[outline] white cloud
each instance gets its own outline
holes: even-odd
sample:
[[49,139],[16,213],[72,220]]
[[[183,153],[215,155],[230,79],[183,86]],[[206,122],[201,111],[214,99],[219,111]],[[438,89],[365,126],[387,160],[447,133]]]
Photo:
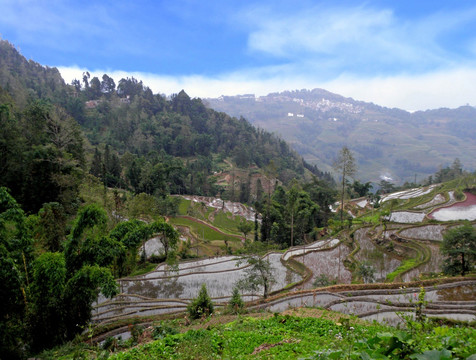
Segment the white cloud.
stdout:
[[465,9],[464,11],[442,12],[414,17],[403,20],[390,9],[367,6],[327,7],[318,5],[313,7],[286,13],[280,13],[275,9],[264,7],[248,11],[245,15],[250,31],[248,42],[249,50],[256,54],[265,54],[297,63],[312,62],[321,69],[321,77],[332,78],[340,73],[351,71],[358,73],[390,73],[404,69],[409,72],[431,71],[439,67],[453,65],[457,61],[465,60],[469,62],[473,58],[457,59],[459,55],[452,48],[459,40],[458,36],[454,37],[453,43],[448,46],[446,38],[453,32],[460,32],[463,28],[473,24],[476,19],[476,8]]
[[[99,70],[91,72],[97,76],[107,73],[117,81],[121,78],[133,76],[140,79],[156,93],[172,94],[184,89],[192,97],[214,97],[247,93],[262,95],[278,91],[319,87],[357,100],[370,101],[383,106],[400,108],[412,111],[443,107],[457,107],[468,103],[476,106],[473,96],[476,92],[476,63],[474,59],[476,39],[471,30],[476,18],[476,7],[402,18],[399,13],[387,8],[380,8],[370,5],[338,7],[321,4],[303,7],[292,2],[292,6],[281,8],[263,5],[249,6],[235,15],[225,14],[225,18],[248,33],[247,51],[250,58],[256,57],[260,64],[276,64],[233,69],[208,76],[198,75],[174,76],[141,72],[129,73],[118,71]],[[84,70],[62,67],[61,72],[69,82],[74,78],[80,78]]]
[[252,50],[267,52],[276,55],[289,55],[293,53],[288,50],[303,52],[330,54],[344,44],[351,44],[361,41],[372,41],[380,30],[390,27],[392,20],[391,11],[384,10],[376,11],[359,8],[349,9],[324,9],[317,7],[292,14],[274,14],[269,10],[259,10],[248,14],[256,27],[249,36],[249,45]]
[[[105,73],[114,78],[116,83],[122,78],[133,76],[151,88],[154,93],[162,93],[168,95],[179,92],[183,88],[191,97],[217,97],[221,95],[232,95],[248,93],[263,95],[273,92],[288,90],[322,88],[344,96],[389,107],[395,107],[411,111],[447,107],[454,108],[465,104],[476,105],[476,68],[456,68],[452,70],[435,72],[418,75],[402,75],[382,77],[360,77],[349,75],[344,75],[329,81],[323,82],[310,76],[289,75],[281,72],[284,68],[278,67],[270,69],[253,69],[213,77],[195,76],[170,76],[146,73],[103,70],[96,70],[90,71],[91,75],[101,77]],[[74,78],[80,79],[84,69],[77,67],[58,67],[62,75],[69,84]]]
[[476,68],[457,68],[450,70],[439,71],[417,75],[407,75],[371,78],[341,77],[324,84],[327,90],[340,93],[345,96],[350,96],[358,100],[370,101],[382,106],[402,108],[409,111],[433,109],[443,107],[454,108],[468,104],[475,106],[476,102],[474,95],[476,91]]

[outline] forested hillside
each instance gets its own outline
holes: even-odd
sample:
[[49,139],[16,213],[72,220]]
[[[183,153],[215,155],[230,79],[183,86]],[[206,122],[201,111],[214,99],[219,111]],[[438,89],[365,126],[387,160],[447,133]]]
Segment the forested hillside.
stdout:
[[[179,218],[166,222],[164,216],[176,216],[187,201],[169,194],[217,195],[224,199],[258,205],[261,210],[269,200],[262,230],[264,238],[278,241],[285,247],[291,230],[286,224],[288,212],[284,207],[276,210],[270,204],[271,192],[294,180],[313,179],[314,187],[331,196],[317,205],[307,196],[294,200],[295,207],[312,213],[303,224],[296,224],[296,237],[308,234],[329,216],[328,204],[332,201],[332,189],[312,175],[332,179],[306,163],[282,140],[266,131],[257,129],[242,118],[238,119],[206,108],[200,99],[192,99],[183,91],[168,98],[152,91],[135,78],[121,79],[117,85],[107,74],[101,80],[86,73],[70,85],[65,84],[58,71],[27,60],[8,42],[0,41],[0,279],[3,286],[0,301],[3,305],[0,314],[0,358],[22,358],[73,339],[85,329],[91,319],[93,304],[99,296],[112,297],[119,291],[115,278],[151,270],[159,262],[243,250],[241,233],[258,235],[258,214],[253,222],[224,212],[225,202],[220,213],[192,206]],[[152,258],[147,257],[145,242],[156,237],[162,252]],[[203,221],[189,216],[203,211]],[[224,227],[227,233],[215,228],[204,220]],[[287,193],[282,189],[281,203],[285,206]],[[316,201],[321,192],[317,191],[312,197]],[[296,214],[296,222],[304,218]]]
[[[218,177],[211,176],[223,169],[223,164],[233,164],[227,169],[262,169],[261,173],[286,183],[292,179],[308,177],[312,173],[332,181],[330,176],[307,164],[281,139],[264,130],[255,128],[243,118],[238,119],[206,108],[200,99],[192,99],[183,91],[168,98],[160,94],[155,94],[140,81],[133,78],[121,79],[117,85],[106,73],[101,80],[86,73],[82,74],[82,79],[73,81],[72,85],[66,85],[56,69],[47,68],[26,59],[8,42],[2,41],[0,45],[0,99],[2,106],[2,145],[3,150],[1,183],[10,188],[15,198],[29,210],[38,210],[43,202],[58,201],[70,204],[82,172],[89,172],[102,179],[107,186],[128,188],[136,192],[164,195],[168,193],[205,195],[228,194],[229,197],[237,195],[240,184],[217,184]],[[249,193],[244,200],[250,201],[257,196]]]

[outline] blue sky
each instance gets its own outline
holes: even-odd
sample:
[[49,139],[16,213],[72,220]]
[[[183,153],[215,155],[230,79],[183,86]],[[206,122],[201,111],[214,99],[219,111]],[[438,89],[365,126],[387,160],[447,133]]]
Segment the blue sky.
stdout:
[[45,65],[58,67],[67,81],[77,78],[86,70],[97,76],[107,73],[117,79],[133,76],[140,79],[154,91],[169,95],[183,89],[193,97],[213,97],[246,93],[264,95],[270,92],[318,87],[360,100],[369,101],[386,106],[414,110],[476,104],[476,3],[472,1],[338,1],[244,1],[177,0],[173,1],[66,1],[0,0],[0,35],[18,48],[24,56]]

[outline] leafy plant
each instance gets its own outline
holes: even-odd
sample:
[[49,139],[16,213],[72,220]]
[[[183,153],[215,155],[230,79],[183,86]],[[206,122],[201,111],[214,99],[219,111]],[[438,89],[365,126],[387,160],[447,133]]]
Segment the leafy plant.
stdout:
[[426,292],[423,286],[421,286],[418,295],[414,292],[413,297],[414,298],[410,297],[409,302],[413,305],[414,309],[413,314],[409,315],[402,312],[398,312],[396,313],[410,331],[411,334],[414,334],[418,332],[425,332],[429,329],[430,324],[427,319],[423,312],[428,303],[425,299]]
[[229,303],[228,304],[227,309],[230,313],[234,314],[238,314],[242,312],[244,308],[245,305],[239,292],[238,286],[237,288],[236,286],[233,290],[232,296]]
[[371,283],[376,280],[375,279],[375,269],[373,266],[366,262],[362,263],[360,263],[357,269],[357,274],[363,279],[364,283]]
[[155,340],[163,338],[169,335],[173,335],[178,334],[178,330],[174,327],[171,326],[166,323],[162,323],[159,325],[155,326],[152,335],[153,339]]
[[335,278],[334,280],[330,280],[329,276],[325,274],[321,274],[317,276],[316,277],[313,283],[313,286],[318,287],[323,287],[337,284],[337,280]]
[[193,299],[187,308],[189,314],[192,319],[197,319],[208,316],[214,312],[214,306],[209,295],[208,294],[207,289],[205,284],[203,284],[197,298]]

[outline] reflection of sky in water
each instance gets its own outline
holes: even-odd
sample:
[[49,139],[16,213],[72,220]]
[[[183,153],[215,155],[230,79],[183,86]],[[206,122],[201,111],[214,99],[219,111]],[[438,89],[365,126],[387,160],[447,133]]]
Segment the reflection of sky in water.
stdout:
[[466,207],[460,206],[461,207],[443,208],[436,211],[431,214],[433,218],[440,221],[463,220],[469,220],[471,221],[476,220],[476,205],[471,206]]
[[411,281],[416,278],[418,278],[419,274],[437,273],[441,272],[442,267],[444,258],[440,251],[440,245],[437,243],[431,243],[422,245],[430,249],[431,255],[429,261],[425,263],[414,269],[413,269],[402,275],[402,280],[406,282]]
[[461,220],[476,220],[476,195],[469,193],[464,193],[466,198],[463,202],[459,202],[450,206],[445,207],[437,209],[430,214],[429,213],[429,217],[442,221]]
[[[206,284],[208,292],[211,297],[221,297],[230,296],[235,285],[239,280],[245,276],[245,269],[236,267],[237,261],[233,260],[229,257],[225,257],[226,262],[220,262],[221,258],[214,258],[215,264],[210,258],[207,262],[188,263],[187,270],[184,266],[184,271],[178,273],[188,272],[178,277],[177,272],[168,272],[173,276],[164,277],[164,272],[156,272],[141,278],[121,282],[122,292],[132,294],[139,294],[151,298],[176,298],[189,299],[197,296],[202,284]],[[281,263],[281,253],[272,253],[267,256],[274,270],[273,274],[275,282],[271,288],[272,292],[283,288],[287,285],[298,281],[302,278],[297,274],[290,270]],[[246,261],[242,261],[240,267],[246,266]],[[197,273],[200,271],[210,271],[217,271],[219,272],[207,272]],[[160,278],[151,278],[153,277],[161,276]]]
[[376,281],[381,281],[385,280],[387,274],[388,274],[395,270],[400,264],[401,261],[383,252],[374,245],[367,233],[369,229],[365,228],[366,229],[360,229],[355,232],[354,239],[360,243],[360,249],[354,257],[358,262],[367,262],[375,268],[375,275]]
[[307,282],[304,286],[305,289],[314,288],[313,284],[316,278],[323,274],[331,281],[337,279],[339,283],[350,283],[352,279],[352,275],[350,271],[345,268],[343,262],[350,252],[349,248],[343,244],[342,244],[331,250],[312,252],[302,256],[295,257],[296,260],[302,263],[312,271],[313,275],[310,281]]

